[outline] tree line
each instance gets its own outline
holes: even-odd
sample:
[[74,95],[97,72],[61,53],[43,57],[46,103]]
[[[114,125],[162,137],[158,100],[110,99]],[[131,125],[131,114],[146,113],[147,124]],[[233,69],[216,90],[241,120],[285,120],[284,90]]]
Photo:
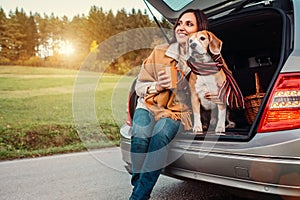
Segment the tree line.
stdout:
[[[118,73],[124,73],[131,68],[140,64],[145,57],[149,55],[151,48],[157,43],[162,42],[158,32],[154,29],[150,29],[144,34],[141,28],[157,27],[153,19],[150,18],[145,9],[144,11],[133,9],[129,13],[124,9],[118,10],[115,15],[111,10],[104,12],[102,7],[92,6],[87,16],[83,14],[75,16],[71,19],[65,16],[59,18],[53,14],[50,15],[35,13],[26,14],[25,10],[16,8],[16,11],[10,11],[6,14],[4,10],[0,7],[0,65],[26,65],[35,66],[58,67],[77,69],[84,63],[88,69],[96,71],[102,70],[109,65],[108,71]],[[133,38],[126,38],[127,42],[121,41],[125,34],[118,36],[118,34],[135,29],[139,30],[135,32],[129,32]],[[143,41],[145,48],[140,48],[138,44],[136,49],[132,49],[130,52],[122,51],[135,45],[134,43]],[[160,22],[162,26],[169,29],[172,26],[163,18]],[[63,53],[64,48],[72,48],[72,54]],[[116,41],[106,43],[113,35]],[[108,45],[100,48],[101,44]],[[111,56],[102,56],[107,53]]]

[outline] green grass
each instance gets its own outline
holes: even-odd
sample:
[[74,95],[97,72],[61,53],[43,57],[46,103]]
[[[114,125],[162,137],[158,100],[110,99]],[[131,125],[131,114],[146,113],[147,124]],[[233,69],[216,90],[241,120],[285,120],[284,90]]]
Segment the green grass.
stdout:
[[119,127],[124,123],[126,116],[126,105],[128,90],[133,78],[131,77],[108,74],[101,75],[96,73],[88,72],[80,72],[72,70],[15,66],[0,66],[0,159],[9,159],[29,157],[84,150],[88,148],[97,148],[119,144]]
[[62,78],[58,77],[47,78],[47,75],[41,76],[37,76],[36,78],[22,77],[0,77],[0,88],[1,92],[6,91],[14,91],[23,90],[21,91],[28,90],[36,90],[48,88],[58,87],[73,86],[74,82],[74,78],[70,77],[71,78],[67,77]]

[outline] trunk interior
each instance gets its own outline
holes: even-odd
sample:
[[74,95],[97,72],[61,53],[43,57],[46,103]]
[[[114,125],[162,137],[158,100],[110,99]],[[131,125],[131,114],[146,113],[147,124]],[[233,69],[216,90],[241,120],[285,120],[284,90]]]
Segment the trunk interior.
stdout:
[[[255,130],[255,117],[257,112],[259,117],[259,109],[263,110],[260,105],[263,105],[263,100],[266,95],[271,84],[274,76],[277,76],[282,64],[282,59],[285,53],[288,27],[286,20],[285,15],[279,11],[269,8],[253,11],[245,11],[242,13],[232,15],[215,21],[211,21],[210,25],[210,29],[217,37],[223,41],[222,51],[222,55],[232,73],[242,92],[245,99],[246,106],[246,110],[230,110],[230,119],[236,123],[236,128],[226,128],[226,136],[242,136],[247,139],[251,136],[250,130]],[[260,91],[258,91],[256,80],[259,80]],[[256,73],[258,79],[254,78]]]

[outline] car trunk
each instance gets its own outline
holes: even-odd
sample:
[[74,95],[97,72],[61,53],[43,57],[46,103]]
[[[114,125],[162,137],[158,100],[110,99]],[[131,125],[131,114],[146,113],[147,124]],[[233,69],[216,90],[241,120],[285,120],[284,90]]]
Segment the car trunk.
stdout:
[[[221,1],[207,1],[209,7],[203,7],[203,10],[209,19],[209,28],[217,37],[223,41],[222,51],[222,55],[232,73],[242,92],[245,99],[246,110],[230,110],[230,119],[236,123],[235,128],[226,128],[226,134],[219,139],[232,140],[248,140],[256,134],[262,113],[271,89],[279,73],[288,54],[290,54],[292,33],[291,26],[292,21],[289,1],[275,1],[271,3],[260,1],[223,1],[216,6],[210,5]],[[159,2],[151,0],[146,0],[165,16],[170,22],[174,23],[175,19],[184,9],[201,7],[201,5],[206,5],[206,2],[199,0],[195,0],[188,4],[180,10],[173,10]],[[210,119],[206,117],[206,122],[202,123],[208,125]],[[205,137],[200,135],[195,138],[203,139]],[[210,133],[210,130],[205,133]],[[209,116],[209,113],[205,115]]]
[[281,68],[286,53],[288,48],[289,32],[289,24],[285,14],[281,11],[271,8],[263,8],[255,11],[248,10],[241,13],[231,14],[217,20],[211,21],[210,26],[210,30],[223,41],[222,55],[239,86],[245,99],[246,110],[230,110],[230,117],[236,124],[235,128],[226,129],[226,136],[242,136],[247,139],[251,134],[255,134],[256,127],[263,109],[265,98],[267,98],[274,79],[278,74]]

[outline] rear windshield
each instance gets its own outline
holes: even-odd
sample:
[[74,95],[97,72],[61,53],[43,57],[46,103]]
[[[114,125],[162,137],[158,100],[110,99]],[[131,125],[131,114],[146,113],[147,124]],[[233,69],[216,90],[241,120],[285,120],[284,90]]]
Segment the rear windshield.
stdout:
[[170,0],[163,0],[172,10],[177,11],[181,10],[181,9],[193,1],[194,0],[182,0],[178,1]]

